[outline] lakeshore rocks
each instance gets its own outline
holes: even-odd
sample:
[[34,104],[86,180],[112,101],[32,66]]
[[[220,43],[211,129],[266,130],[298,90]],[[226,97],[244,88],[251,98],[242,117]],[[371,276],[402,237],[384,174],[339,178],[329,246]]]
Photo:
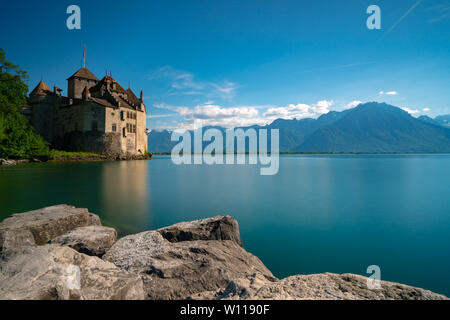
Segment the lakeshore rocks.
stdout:
[[107,227],[94,225],[95,226],[80,227],[73,230],[50,241],[50,243],[69,247],[79,252],[92,256],[96,256],[100,257],[104,255],[107,250],[113,245],[117,238],[117,233],[115,229]]
[[19,251],[21,247],[33,245],[42,245],[59,236],[78,227],[97,225],[101,225],[100,220],[98,216],[88,212],[89,210],[66,205],[58,205],[18,214],[14,214],[0,223],[0,254],[5,255]]
[[[23,163],[27,163],[31,161],[27,159],[21,159],[17,160],[13,159],[0,159],[0,166],[12,166]],[[33,162],[37,162],[40,160],[37,160],[33,159]]]
[[199,240],[176,242],[170,242],[157,231],[149,231],[125,237],[117,241],[103,257],[104,260],[108,261],[125,270],[140,274],[144,282],[144,288],[148,299],[184,299],[192,295],[206,291],[214,291],[224,287],[233,279],[257,272],[262,274],[271,279],[276,279],[257,257],[247,252],[235,242],[231,240]]
[[127,236],[116,241],[117,234],[114,229],[101,226],[99,217],[83,209],[65,205],[59,205],[14,215],[0,223],[0,299],[233,299],[237,300],[256,299],[372,299],[449,299],[444,296],[426,290],[392,282],[381,281],[381,289],[368,289],[366,277],[352,274],[337,274],[327,273],[293,276],[280,280],[274,277],[258,258],[243,249],[237,221],[228,216],[222,216],[178,224],[160,229]]
[[448,298],[442,295],[426,290],[397,283],[385,281],[381,281],[381,289],[369,289],[367,285],[367,277],[354,274],[344,274],[322,273],[323,274],[298,275],[289,277],[276,282],[267,282],[261,281],[256,285],[245,279],[236,280],[231,282],[222,294],[216,294],[216,299],[246,299],[269,300],[382,300],[443,300]]
[[233,241],[242,247],[242,243],[238,224],[236,220],[229,216],[216,216],[216,217],[193,221],[191,222],[183,222],[167,227],[156,230],[166,239],[171,242],[175,242],[199,240],[231,240]]
[[96,257],[91,257],[77,252],[69,247],[53,245],[27,247],[21,254],[15,255],[0,265],[0,300],[15,300],[19,299],[32,300],[75,300],[86,299],[90,300],[117,299],[124,300],[129,299],[142,300],[144,296],[142,281],[139,276],[120,269],[115,266]]

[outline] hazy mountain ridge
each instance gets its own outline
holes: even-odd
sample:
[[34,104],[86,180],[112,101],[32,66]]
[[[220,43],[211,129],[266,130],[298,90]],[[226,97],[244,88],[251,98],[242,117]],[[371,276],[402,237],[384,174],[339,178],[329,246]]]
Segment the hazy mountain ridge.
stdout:
[[[369,102],[340,112],[332,111],[315,119],[310,118],[289,120],[278,119],[266,126],[252,126],[252,128],[279,129],[280,133],[280,151],[287,152],[341,152],[374,153],[430,152],[450,152],[450,115],[439,116],[433,119],[426,116],[415,118],[405,111],[399,108],[383,103]],[[169,152],[179,142],[172,142],[170,138],[171,132],[166,130],[160,131],[152,131],[149,135],[149,152]],[[226,128],[214,127],[225,133]],[[203,147],[210,143],[204,142]]]

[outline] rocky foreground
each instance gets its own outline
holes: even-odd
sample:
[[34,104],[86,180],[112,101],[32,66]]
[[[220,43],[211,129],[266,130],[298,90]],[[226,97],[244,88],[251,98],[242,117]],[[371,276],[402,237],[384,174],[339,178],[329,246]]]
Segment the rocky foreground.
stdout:
[[114,229],[102,226],[99,217],[87,210],[65,205],[58,205],[11,216],[0,223],[0,299],[218,299],[447,299],[447,297],[422,289],[391,282],[381,281],[381,289],[368,289],[366,277],[352,274],[334,274],[330,273],[293,276],[280,280],[273,276],[260,260],[243,248],[237,221],[227,215],[207,219],[180,223],[169,227],[127,236],[117,240],[117,234]]

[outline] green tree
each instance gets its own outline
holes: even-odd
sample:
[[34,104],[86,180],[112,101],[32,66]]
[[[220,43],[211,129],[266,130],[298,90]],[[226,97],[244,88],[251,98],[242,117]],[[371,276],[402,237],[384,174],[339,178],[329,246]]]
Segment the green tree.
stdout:
[[20,112],[21,107],[26,106],[26,95],[28,91],[28,87],[25,81],[28,79],[27,73],[18,66],[6,60],[4,51],[0,47],[0,157],[7,158],[22,158],[45,157],[48,155],[49,151],[48,143],[42,137],[35,133],[33,128],[28,122],[26,118]]

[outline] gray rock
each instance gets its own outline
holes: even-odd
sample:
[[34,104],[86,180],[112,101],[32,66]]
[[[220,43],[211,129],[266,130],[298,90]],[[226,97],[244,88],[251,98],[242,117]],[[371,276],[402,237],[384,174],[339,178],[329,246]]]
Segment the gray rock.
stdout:
[[277,281],[277,279],[272,277],[267,277],[266,275],[258,273],[249,274],[242,278],[236,279],[230,281],[226,288],[215,291],[207,291],[196,294],[189,297],[189,299],[196,300],[217,300],[221,299],[234,300],[250,299],[255,296],[256,292],[263,286]]
[[16,161],[15,160],[5,159],[0,159],[0,165],[5,166],[9,166],[16,165]]
[[33,235],[30,230],[25,229],[7,230],[9,229],[1,230],[0,228],[0,258],[19,252],[24,248],[30,246],[36,245]]
[[199,240],[231,240],[235,242],[240,246],[242,245],[238,224],[236,220],[229,216],[217,216],[215,217],[189,222],[182,222],[168,227],[162,228],[157,230],[164,238],[171,242],[175,242]]
[[241,279],[231,282],[222,294],[216,295],[218,299],[246,299],[291,300],[397,300],[440,300],[449,298],[442,295],[426,290],[388,281],[381,281],[381,289],[370,289],[367,285],[367,277],[353,274],[344,274],[322,273],[321,274],[301,275],[292,276],[279,281],[263,283],[263,281],[257,285],[252,285],[245,279]]
[[17,160],[11,159],[0,159],[0,166],[11,166],[23,163],[27,163],[31,161],[27,159],[21,159]]
[[142,300],[144,296],[142,280],[139,276],[120,269],[115,266],[96,257],[91,257],[77,252],[71,248],[52,245],[45,245],[25,248],[22,254],[11,257],[8,261],[0,262],[0,300],[7,300],[23,299],[28,300],[50,300],[87,299],[91,300],[104,299],[132,299]]
[[90,226],[86,227],[79,227],[63,235],[53,239],[50,243],[57,244],[70,247],[78,252],[93,256],[103,256],[108,249],[113,245],[117,238],[117,233],[115,229],[102,226]]
[[48,243],[52,239],[68,232],[78,227],[94,225],[101,225],[100,220],[98,216],[88,212],[89,210],[66,205],[58,205],[18,214],[14,214],[0,223],[0,254],[4,255],[20,251],[21,247],[35,244],[40,245]]
[[230,282],[223,292],[217,295],[217,299],[251,299],[255,296],[257,291],[262,287],[266,285],[274,283],[277,279],[268,278],[262,274],[256,273],[257,274],[248,275],[244,278],[236,279]]
[[104,260],[109,261],[121,268],[141,275],[144,282],[144,288],[148,299],[184,299],[195,294],[207,291],[214,291],[226,287],[231,280],[244,277],[249,274],[260,273],[271,279],[275,279],[272,274],[257,257],[247,252],[233,240],[200,240],[176,242],[172,243],[162,237],[161,233],[154,231],[149,231],[125,237],[117,241],[103,257]]

